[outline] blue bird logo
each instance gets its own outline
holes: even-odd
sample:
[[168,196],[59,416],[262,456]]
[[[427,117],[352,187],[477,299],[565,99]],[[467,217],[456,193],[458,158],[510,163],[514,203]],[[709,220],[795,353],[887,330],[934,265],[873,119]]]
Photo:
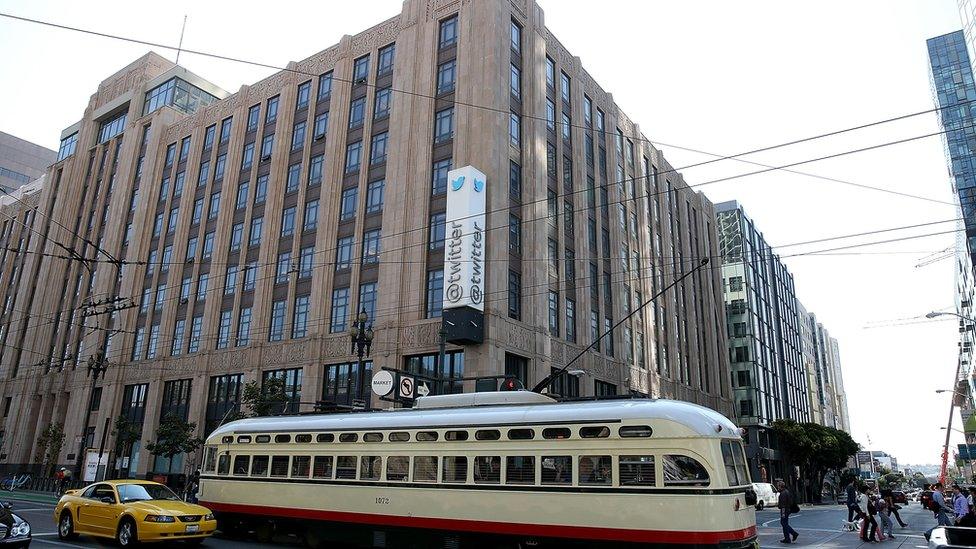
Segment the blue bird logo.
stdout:
[[476,178],[474,180],[474,188],[475,192],[480,192],[484,189],[485,183],[483,180],[480,180]]
[[453,180],[451,184],[452,188],[452,191],[457,191],[461,189],[463,185],[465,180],[465,176],[460,176]]

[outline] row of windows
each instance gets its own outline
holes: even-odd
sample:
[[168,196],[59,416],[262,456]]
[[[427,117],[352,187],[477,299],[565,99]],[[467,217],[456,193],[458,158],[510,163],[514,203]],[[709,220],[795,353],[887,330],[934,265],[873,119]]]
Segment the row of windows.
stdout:
[[660,456],[645,454],[616,456],[616,468],[613,455],[530,455],[444,456],[314,455],[216,455],[212,447],[206,456],[205,471],[219,475],[258,478],[275,478],[432,483],[587,486],[619,487],[638,486],[651,487],[658,486],[657,463],[662,465],[663,486],[677,488],[710,486],[710,478],[707,470],[698,460],[684,455],[668,454]]

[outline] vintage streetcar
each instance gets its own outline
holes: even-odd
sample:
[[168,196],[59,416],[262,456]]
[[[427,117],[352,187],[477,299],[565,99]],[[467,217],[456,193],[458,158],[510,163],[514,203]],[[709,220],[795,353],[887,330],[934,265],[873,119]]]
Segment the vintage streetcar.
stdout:
[[254,533],[259,540],[284,531],[302,536],[311,547],[334,541],[374,547],[689,547],[757,548],[754,498],[738,428],[720,413],[694,404],[668,400],[628,399],[564,402],[526,391],[429,396],[418,399],[416,408],[375,412],[254,418],[231,422],[213,431],[206,443],[199,502],[216,512],[219,528],[229,535]]

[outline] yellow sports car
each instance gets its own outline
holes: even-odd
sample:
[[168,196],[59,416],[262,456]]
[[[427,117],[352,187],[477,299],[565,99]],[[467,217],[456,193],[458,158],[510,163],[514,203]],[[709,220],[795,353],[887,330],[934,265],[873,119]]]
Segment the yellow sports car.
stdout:
[[190,543],[200,543],[215,532],[216,522],[212,513],[205,507],[184,502],[166,486],[155,482],[134,480],[110,480],[67,492],[59,501],[55,509],[54,517],[57,524],[59,538],[63,540],[70,539],[79,534],[101,537],[114,538],[121,547],[131,547],[140,542],[171,541],[184,540]]

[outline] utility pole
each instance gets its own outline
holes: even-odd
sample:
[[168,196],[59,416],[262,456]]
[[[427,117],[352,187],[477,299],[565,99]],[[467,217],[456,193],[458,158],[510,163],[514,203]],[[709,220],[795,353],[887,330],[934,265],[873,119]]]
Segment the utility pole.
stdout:
[[94,395],[99,376],[103,375],[107,369],[108,365],[102,353],[98,352],[90,355],[87,364],[88,370],[87,375],[92,379],[88,402],[85,412],[85,418],[81,430],[81,438],[76,459],[76,481],[83,481],[84,452],[87,435],[88,426],[90,422],[92,412]]

